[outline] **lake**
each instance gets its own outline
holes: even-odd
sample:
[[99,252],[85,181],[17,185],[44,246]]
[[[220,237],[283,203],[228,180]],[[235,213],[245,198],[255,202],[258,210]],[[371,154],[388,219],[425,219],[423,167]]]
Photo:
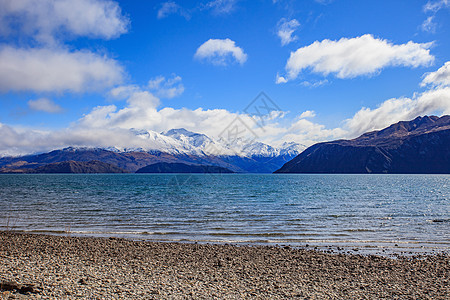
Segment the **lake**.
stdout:
[[59,174],[20,175],[0,175],[0,230],[13,230],[40,233],[123,237],[138,240],[256,244],[326,247],[330,245],[341,247],[381,251],[395,248],[419,251],[448,251],[450,247],[450,175],[346,175],[280,174],[99,174],[92,175],[76,174],[63,175]]

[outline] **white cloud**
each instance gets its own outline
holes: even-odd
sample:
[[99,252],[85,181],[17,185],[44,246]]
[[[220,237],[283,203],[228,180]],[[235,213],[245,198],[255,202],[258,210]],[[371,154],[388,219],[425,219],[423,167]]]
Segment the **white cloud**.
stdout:
[[279,75],[279,73],[277,73],[275,82],[277,83],[275,84],[286,83],[289,81],[284,77]]
[[389,99],[383,102],[377,107],[373,109],[369,108],[362,108],[350,118],[344,121],[340,127],[332,128],[328,128],[311,120],[315,117],[315,113],[311,111],[305,111],[290,125],[286,127],[269,125],[268,131],[272,133],[272,136],[268,137],[267,142],[277,143],[293,141],[309,146],[315,143],[345,138],[355,138],[366,132],[382,129],[396,122],[411,120],[419,116],[434,114],[450,114],[450,86],[445,88],[435,89],[416,95],[412,98],[395,98]]
[[433,33],[436,31],[436,27],[437,25],[434,21],[434,16],[430,16],[422,23],[421,27],[422,31]]
[[307,110],[300,114],[299,119],[308,118],[312,118],[316,116],[315,112],[310,110]]
[[[375,108],[362,108],[338,127],[330,128],[314,121],[315,112],[308,110],[301,113],[293,121],[283,120],[284,114],[274,113],[274,118],[269,118],[262,129],[249,115],[235,113],[222,109],[176,109],[168,107],[159,109],[160,100],[147,90],[149,86],[143,87],[133,85],[114,88],[110,93],[113,97],[126,98],[126,105],[120,109],[116,105],[98,106],[68,128],[54,131],[41,131],[12,127],[0,124],[0,155],[22,154],[39,151],[47,151],[68,146],[108,147],[115,146],[124,148],[135,147],[151,148],[151,141],[137,137],[130,132],[131,128],[150,130],[160,132],[175,128],[183,128],[217,138],[237,117],[256,133],[260,141],[275,145],[285,142],[293,141],[308,146],[318,142],[327,141],[344,138],[354,138],[367,131],[378,130],[402,120],[411,120],[420,115],[433,114],[450,114],[450,86],[439,86],[420,94],[416,94],[411,98],[393,98],[385,101]],[[163,81],[154,80],[150,85],[158,86]]]
[[234,11],[238,0],[214,0],[204,3],[199,2],[196,6],[187,9],[184,7],[173,1],[167,1],[162,4],[159,9],[157,13],[157,18],[162,19],[174,14],[183,16],[187,20],[189,20],[193,14],[203,11],[210,11],[214,15],[225,15],[230,13]]
[[319,87],[328,83],[330,82],[326,79],[322,79],[324,80],[312,81],[304,81],[300,83],[302,85],[306,87],[313,88]]
[[128,85],[124,86],[119,86],[112,89],[109,93],[109,95],[116,99],[124,100],[125,99],[129,97],[135,92],[139,91],[140,90],[138,86],[136,85]]
[[213,13],[218,14],[227,14],[231,12],[235,9],[235,5],[237,2],[237,0],[212,0],[214,1],[210,1],[205,4],[204,8],[208,9],[212,9]]
[[82,51],[70,52],[64,49],[42,48],[16,48],[9,46],[0,47],[0,91],[19,91],[28,90],[40,92],[57,91],[65,91],[82,92],[86,90],[97,90],[105,88],[121,82],[123,77],[124,72],[121,66],[114,60],[86,51]]
[[63,111],[63,109],[58,105],[51,100],[47,98],[38,98],[40,99],[33,100],[29,100],[28,103],[28,107],[32,110],[36,111],[40,111],[50,113],[58,113]]
[[324,125],[316,123],[310,120],[303,118],[298,118],[285,132],[282,137],[282,141],[285,142],[295,141],[296,142],[304,145],[309,146],[318,142],[323,141],[335,140],[336,139],[341,138],[347,134],[347,133],[344,129],[340,128],[327,129]]
[[236,46],[235,42],[227,38],[228,39],[210,39],[201,45],[197,50],[194,56],[195,58],[208,61],[216,65],[227,65],[231,58],[232,58],[240,64],[244,64],[247,59],[247,54],[245,54],[242,48]]
[[[0,34],[15,39],[8,45],[0,45],[0,91],[21,91],[54,92],[70,91],[75,92],[83,92],[87,90],[99,90],[121,82],[124,74],[123,68],[114,60],[103,55],[99,55],[89,51],[68,51],[61,42],[68,38],[83,36],[91,38],[113,39],[128,31],[129,20],[123,15],[117,2],[108,0],[0,0]],[[20,41],[21,47],[12,46],[12,42]],[[22,41],[28,41],[31,46],[27,47]]]
[[433,1],[429,1],[425,4],[423,9],[424,9],[425,12],[434,12],[434,13],[441,9],[446,7],[450,7],[450,1],[448,0],[435,0]]
[[170,15],[170,14],[174,14],[178,12],[180,8],[180,6],[176,3],[172,1],[167,1],[169,2],[165,2],[160,6],[162,7],[158,10],[157,17],[159,19],[161,19],[166,17]]
[[296,19],[288,20],[284,18],[283,18],[278,22],[277,27],[277,34],[281,41],[282,46],[284,46],[298,39],[297,35],[293,35],[294,31],[300,26],[300,24]]
[[148,88],[155,93],[158,97],[163,98],[172,98],[176,97],[180,95],[184,92],[184,86],[181,81],[182,81],[182,77],[173,74],[172,78],[167,79],[163,76],[159,76],[149,80],[148,84]]
[[158,19],[162,19],[167,17],[172,14],[178,14],[182,16],[187,19],[190,19],[190,14],[178,4],[172,1],[168,1],[163,3],[157,13],[157,17]]
[[355,138],[366,132],[382,129],[396,122],[411,120],[419,116],[434,114],[441,115],[446,115],[450,114],[450,87],[444,87],[433,89],[420,94],[416,94],[411,98],[395,98],[389,99],[383,102],[377,107],[373,109],[363,107],[350,118],[344,121],[340,127],[328,129],[323,125],[314,122],[309,119],[315,117],[314,111],[305,111],[288,127],[269,125],[267,130],[272,134],[266,141],[275,144],[282,142],[294,141],[309,146],[315,143],[319,142],[345,138]]
[[205,109],[199,108],[194,110],[169,108],[157,109],[159,100],[150,93],[138,89],[133,92],[127,100],[127,105],[119,110],[115,105],[101,106],[94,109],[70,127],[55,131],[40,131],[15,128],[0,124],[0,155],[11,155],[24,154],[39,151],[45,151],[70,146],[108,147],[115,146],[124,148],[135,147],[151,147],[151,141],[142,139],[132,134],[129,129],[133,128],[151,130],[159,132],[182,127],[195,132],[203,133],[216,138],[238,117],[258,135],[258,140],[274,145],[292,141],[309,146],[315,143],[344,138],[353,138],[368,131],[381,129],[393,123],[403,120],[410,120],[420,115],[439,113],[450,114],[450,87],[431,90],[411,98],[390,99],[382,103],[375,109],[363,108],[351,118],[344,121],[341,127],[329,128],[312,120],[315,116],[314,111],[305,111],[290,123],[283,125],[278,123],[279,119],[274,119],[267,122],[263,129],[259,128],[250,116],[234,113],[221,109]]
[[15,35],[19,32],[33,37],[40,42],[49,43],[55,43],[55,37],[61,38],[72,35],[77,36],[84,36],[109,39],[114,38],[128,31],[129,20],[122,15],[119,5],[115,1],[101,0],[79,0],[75,1],[69,0],[0,0],[0,21],[1,33],[5,35]]
[[31,129],[15,128],[5,125],[0,126],[0,134],[3,138],[0,142],[0,155],[20,155],[39,152],[44,152],[56,149],[59,149],[70,146],[101,147],[109,147],[109,145],[116,145],[119,147],[143,147],[147,144],[145,140],[137,138],[128,130],[117,128],[103,129],[105,128],[90,128],[88,129],[79,127],[75,128],[68,128],[55,131],[39,131]]
[[436,89],[427,91],[412,98],[394,98],[385,101],[375,109],[363,108],[356,113],[352,118],[345,121],[345,127],[349,132],[349,137],[355,137],[365,132],[381,129],[388,126],[393,123],[404,120],[411,120],[418,116],[422,116],[428,114],[437,113],[450,114],[450,87]]
[[298,77],[299,73],[305,69],[311,69],[312,72],[319,73],[325,76],[331,73],[336,75],[339,78],[351,78],[363,75],[370,75],[375,73],[386,67],[393,66],[404,66],[411,67],[428,66],[433,63],[434,59],[429,50],[433,43],[415,43],[411,41],[405,44],[395,45],[385,40],[375,38],[371,35],[367,34],[360,37],[352,38],[342,38],[337,41],[327,40],[317,41],[308,46],[300,48],[296,51],[291,53],[285,68],[287,73],[286,80],[292,80]]
[[327,5],[333,2],[335,0],[315,0],[315,2],[325,5]]
[[[237,115],[222,109],[205,110],[201,108],[195,110],[183,109],[164,108],[158,110],[159,100],[149,92],[140,89],[133,91],[127,100],[127,106],[119,110],[115,105],[104,106],[100,106],[96,108],[79,120],[77,126],[85,129],[94,128],[115,128],[128,129],[132,128],[152,130],[160,132],[175,128],[179,128],[183,127],[189,130],[198,131],[213,135],[218,135]],[[254,124],[253,120],[248,117],[249,124]]]
[[431,33],[435,33],[437,27],[437,23],[434,21],[435,17],[439,10],[443,9],[444,8],[450,8],[450,0],[430,0],[424,5],[423,9],[425,13],[430,13],[431,15],[422,23],[421,27],[422,31],[430,32]]
[[421,84],[422,87],[428,85],[430,85],[436,87],[441,87],[450,86],[450,61],[448,61],[440,68],[436,71],[425,74],[425,76]]

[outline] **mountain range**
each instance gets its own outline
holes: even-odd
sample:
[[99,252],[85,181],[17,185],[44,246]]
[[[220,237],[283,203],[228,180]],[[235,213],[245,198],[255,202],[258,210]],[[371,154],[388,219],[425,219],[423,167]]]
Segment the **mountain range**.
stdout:
[[70,147],[45,153],[14,157],[0,157],[0,173],[121,173],[150,172],[154,173],[167,172],[198,172],[277,173],[450,173],[450,116],[423,116],[410,121],[401,121],[382,130],[368,132],[355,139],[330,141],[316,144],[308,148],[294,142],[285,143],[278,148],[259,142],[247,143],[243,140],[237,140],[230,143],[222,139],[213,139],[203,134],[192,132],[182,128],[159,133],[152,131],[131,129],[132,133],[143,140],[141,148],[120,148],[114,147],[104,148]]
[[308,148],[274,173],[406,173],[427,173],[450,174],[450,116],[446,115],[441,117],[433,116],[418,117],[411,121],[401,121],[382,130],[365,133],[359,137],[351,140],[340,140],[315,144]]
[[[108,173],[123,172],[129,172],[133,173],[142,168],[157,163],[180,163],[192,166],[217,166],[235,172],[271,173],[279,168],[286,162],[298,155],[306,147],[296,143],[285,143],[278,148],[259,142],[249,144],[238,140],[231,144],[223,140],[215,140],[203,134],[192,132],[182,128],[159,133],[151,131],[132,129],[133,134],[142,139],[145,146],[138,148],[123,148],[113,147],[105,148],[71,147],[51,151],[47,153],[34,154],[15,157],[0,157],[0,173],[31,173],[42,172],[48,169],[55,173],[55,167],[60,166],[63,174],[70,166],[81,172],[85,170],[90,173],[94,172],[91,167],[95,165],[99,167],[98,173],[103,173],[106,169]],[[89,167],[79,165],[75,168],[73,162],[91,162],[96,160],[97,164],[91,163]],[[98,162],[109,164],[108,168],[104,164],[101,168]],[[48,164],[62,163],[66,163],[47,167]]]

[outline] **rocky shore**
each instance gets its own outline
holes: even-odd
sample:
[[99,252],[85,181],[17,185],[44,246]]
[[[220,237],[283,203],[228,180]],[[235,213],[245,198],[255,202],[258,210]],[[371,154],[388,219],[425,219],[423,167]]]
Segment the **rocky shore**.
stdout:
[[246,299],[250,298],[271,299],[447,299],[450,294],[450,257],[444,254],[393,258],[343,254],[331,254],[310,250],[285,247],[250,246],[141,242],[112,238],[71,237],[27,234],[0,231],[0,299],[215,299]]

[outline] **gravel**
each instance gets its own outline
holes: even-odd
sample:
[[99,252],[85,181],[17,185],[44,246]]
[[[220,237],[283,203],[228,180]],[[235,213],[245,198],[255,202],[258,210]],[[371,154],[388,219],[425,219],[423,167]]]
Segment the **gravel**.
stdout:
[[403,256],[392,258],[371,255],[333,254],[310,250],[287,247],[259,246],[241,246],[221,244],[195,244],[134,241],[116,238],[76,237],[0,232],[0,299],[196,299],[363,299],[449,299],[450,291],[450,258],[447,254]]

